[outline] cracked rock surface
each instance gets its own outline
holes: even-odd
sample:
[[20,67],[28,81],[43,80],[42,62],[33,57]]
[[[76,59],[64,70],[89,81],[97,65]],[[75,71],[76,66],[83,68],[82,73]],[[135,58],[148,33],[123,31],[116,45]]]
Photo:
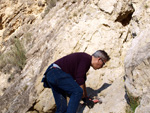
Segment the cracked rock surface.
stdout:
[[[110,55],[111,59],[102,69],[94,71],[91,67],[87,75],[87,82],[86,80],[88,96],[98,97],[102,100],[102,104],[97,104],[91,109],[80,104],[78,109],[78,113],[126,113],[127,105],[126,90],[135,97],[140,97],[140,103],[134,112],[139,113],[149,113],[150,109],[150,73],[149,69],[150,65],[150,40],[149,36],[150,20],[149,22],[150,14],[150,2],[147,0],[110,0],[112,1],[104,0],[37,0],[0,0],[0,55],[4,54],[9,51],[13,44],[12,39],[16,38],[20,40],[25,49],[27,59],[24,68],[18,73],[14,73],[16,67],[11,68],[9,73],[4,73],[4,71],[0,71],[0,79],[1,83],[0,88],[0,113],[54,113],[56,107],[51,89],[44,89],[41,80],[46,69],[52,62],[65,55],[75,52],[86,52],[92,55],[95,50],[101,49],[106,51]],[[10,66],[8,64],[0,70],[3,70]],[[9,83],[8,80],[11,77],[13,72],[13,78]]]

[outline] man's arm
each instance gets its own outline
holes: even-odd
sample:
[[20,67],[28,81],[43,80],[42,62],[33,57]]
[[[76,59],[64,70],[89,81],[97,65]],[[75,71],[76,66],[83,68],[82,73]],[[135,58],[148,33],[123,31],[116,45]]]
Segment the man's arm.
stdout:
[[86,84],[81,85],[80,86],[83,90],[83,94],[82,98],[83,98],[87,97]]
[[79,86],[83,89],[83,94],[82,99],[84,102],[90,109],[93,108],[94,104],[94,103],[91,99],[87,97],[86,85],[84,84]]

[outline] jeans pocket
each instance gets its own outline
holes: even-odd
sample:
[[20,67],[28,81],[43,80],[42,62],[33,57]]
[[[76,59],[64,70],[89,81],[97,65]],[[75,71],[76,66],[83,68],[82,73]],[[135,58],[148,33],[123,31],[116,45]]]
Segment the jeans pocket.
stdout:
[[57,68],[53,68],[47,73],[46,78],[47,76],[47,81],[52,84],[56,85],[58,80],[62,75],[62,70],[61,70]]

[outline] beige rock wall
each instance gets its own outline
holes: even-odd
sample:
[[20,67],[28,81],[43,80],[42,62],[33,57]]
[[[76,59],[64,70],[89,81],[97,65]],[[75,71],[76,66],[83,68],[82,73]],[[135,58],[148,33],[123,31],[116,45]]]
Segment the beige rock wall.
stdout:
[[[16,37],[18,38],[22,38],[26,51],[28,51],[31,47],[32,49],[32,41],[31,36],[33,35],[31,31],[30,33],[29,30],[36,19],[40,18],[44,18],[44,16],[48,13],[50,9],[56,5],[56,1],[52,0],[53,1],[37,0],[39,1],[35,0],[30,1],[26,0],[1,0],[0,3],[0,52],[7,52],[12,44],[11,40]],[[7,74],[4,74],[0,72],[0,77],[2,85],[1,84],[0,91],[0,95],[2,95],[4,90],[11,84],[7,82],[9,78],[11,76]],[[28,45],[26,44],[29,42],[30,42]]]
[[[0,44],[1,44],[3,40],[7,40],[11,34],[12,34],[21,26],[25,24],[30,24],[34,23],[34,22],[39,16],[40,14],[43,18],[45,14],[49,12],[48,7],[49,9],[55,6],[56,0],[55,1],[53,0],[47,1],[49,0],[31,0],[33,1],[25,0],[1,0],[0,3],[0,36]],[[19,34],[18,38],[19,37],[24,34]]]
[[[131,25],[132,25],[131,29],[134,34],[132,35],[135,37],[132,42],[132,45],[127,54],[125,61],[126,80],[125,85],[126,83],[127,89],[130,93],[136,97],[140,97],[140,104],[136,110],[135,112],[138,113],[149,113],[150,111],[150,102],[149,104],[150,98],[150,88],[149,90],[150,84],[150,69],[149,71],[150,65],[150,40],[149,27],[150,19],[149,21],[150,14],[149,9],[150,11],[149,5],[150,7],[150,2],[148,1],[143,1],[139,4],[138,4],[135,2],[134,6],[138,9],[136,10],[133,16],[133,20],[131,21]],[[142,24],[145,23],[147,24]]]
[[[10,40],[8,39],[16,37],[20,39],[23,43],[27,52],[26,54],[27,58],[27,63],[19,76],[15,77],[15,82],[10,84],[12,87],[4,86],[0,89],[6,88],[6,90],[0,98],[0,108],[2,113],[35,113],[54,112],[55,106],[53,97],[50,89],[44,89],[41,82],[41,79],[47,66],[57,59],[69,53],[82,51],[91,54],[99,49],[104,49],[110,55],[111,59],[103,69],[95,71],[91,68],[88,73],[87,82],[87,86],[88,96],[99,96],[103,102],[102,104],[96,104],[93,109],[88,109],[87,107],[80,105],[77,113],[83,112],[84,113],[96,113],[100,112],[105,113],[125,113],[127,104],[125,97],[125,93],[123,76],[126,75],[126,84],[127,88],[133,95],[142,97],[141,102],[142,107],[138,107],[136,112],[148,110],[149,101],[144,102],[149,98],[148,92],[144,97],[143,88],[147,93],[148,89],[148,79],[142,87],[142,92],[137,81],[130,81],[134,79],[132,74],[133,68],[130,67],[138,67],[134,70],[137,74],[140,68],[144,65],[146,73],[149,73],[147,65],[149,67],[148,60],[149,54],[141,54],[145,51],[149,51],[149,40],[147,32],[149,25],[142,26],[146,22],[150,22],[143,17],[148,17],[149,8],[146,8],[146,12],[144,12],[145,5],[141,3],[148,4],[148,1],[144,2],[125,0],[100,1],[96,0],[60,0],[32,1],[16,1],[14,5],[2,4],[6,7],[1,10],[2,16],[0,16],[0,23],[4,23],[0,27],[1,39],[5,39],[2,44],[1,51],[6,51]],[[1,79],[7,83],[7,77],[3,78],[6,74],[2,74]],[[4,9],[6,9],[8,17],[2,13]],[[5,33],[9,29],[13,29],[13,32],[9,33]],[[143,58],[146,63],[139,65],[139,61],[143,62]],[[139,81],[140,79],[140,75],[143,75],[143,71],[140,70]],[[34,19],[27,21],[29,17],[34,17]],[[137,83],[133,88],[132,83]],[[140,58],[134,61],[132,58]],[[22,19],[23,15],[27,18]],[[17,10],[18,14],[13,12]],[[145,36],[144,40],[140,38]],[[144,49],[138,49],[135,47],[142,48]],[[140,57],[139,56],[139,51],[141,52]],[[129,53],[127,52],[130,47]],[[13,1],[9,1],[10,4]],[[123,64],[125,59],[125,65]],[[15,14],[18,16],[13,16]],[[142,105],[147,105],[146,107]]]

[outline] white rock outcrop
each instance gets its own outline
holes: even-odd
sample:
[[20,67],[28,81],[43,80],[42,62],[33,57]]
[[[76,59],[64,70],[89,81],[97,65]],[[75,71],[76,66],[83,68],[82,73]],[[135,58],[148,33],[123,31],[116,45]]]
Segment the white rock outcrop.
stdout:
[[[14,38],[18,38],[23,44],[26,50],[27,62],[20,75],[15,75],[13,82],[8,83],[7,81],[9,74],[1,72],[0,79],[3,83],[0,87],[0,113],[53,113],[56,107],[55,104],[51,89],[44,89],[41,81],[43,74],[48,66],[54,61],[61,57],[70,53],[82,51],[91,54],[99,49],[105,50],[110,55],[111,59],[102,69],[96,71],[91,68],[87,74],[87,82],[86,80],[88,96],[99,96],[102,100],[102,104],[97,104],[91,109],[80,104],[78,109],[78,113],[126,113],[126,106],[128,106],[126,98],[126,90],[135,97],[140,97],[140,104],[135,111],[137,113],[149,113],[150,99],[149,85],[150,85],[149,69],[150,65],[150,47],[149,28],[150,24],[149,19],[150,15],[149,8],[150,4],[148,0],[144,0],[140,1],[136,0],[110,0],[112,1],[102,0],[37,0],[32,1],[28,0],[15,0],[11,1],[7,0],[1,0],[0,3],[1,10],[0,11],[0,53],[5,54],[3,53],[7,52],[12,44],[11,40]],[[124,82],[124,75],[126,80]]]
[[[150,45],[149,22],[150,24],[149,15],[150,17],[149,8],[150,2],[148,1],[144,1],[136,7],[138,8],[137,12],[136,10],[133,16],[133,20],[131,21],[132,25],[131,30],[132,28],[133,36],[138,35],[133,39],[131,47],[127,53],[127,55],[125,61],[125,65],[126,81],[125,83],[128,91],[135,97],[140,97],[140,104],[137,108],[135,112],[136,113],[149,113],[150,111],[150,102],[149,104],[150,98],[150,57]],[[141,23],[145,23],[146,21],[146,25]],[[144,15],[144,18],[140,18],[143,17]]]

